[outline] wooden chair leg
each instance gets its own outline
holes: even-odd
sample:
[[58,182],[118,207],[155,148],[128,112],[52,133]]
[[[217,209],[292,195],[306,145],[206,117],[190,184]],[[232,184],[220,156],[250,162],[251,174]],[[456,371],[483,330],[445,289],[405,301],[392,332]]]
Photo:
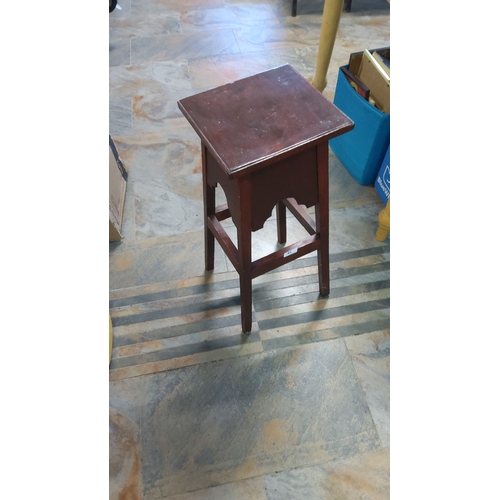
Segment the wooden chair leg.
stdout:
[[292,17],[295,17],[297,13],[297,0],[292,0],[292,11],[291,13]]
[[319,292],[323,296],[327,296],[330,292],[329,259],[329,183],[328,160],[328,143],[317,146],[318,177],[319,201],[315,208],[316,222],[316,230],[320,237],[320,247],[317,252],[318,264]]
[[390,228],[390,196],[386,205],[380,212],[378,217],[379,225],[375,237],[377,240],[382,242],[386,240],[389,234]]
[[214,270],[214,258],[215,238],[208,226],[207,221],[208,216],[215,214],[215,187],[210,186],[207,181],[208,178],[207,173],[207,154],[206,147],[202,142],[202,161],[203,183],[204,216],[204,235],[205,257],[205,267],[207,271]]
[[241,267],[240,276],[241,321],[243,333],[250,333],[252,325],[252,276],[251,243],[251,186],[250,179],[246,178],[240,181],[240,202],[239,206],[240,214],[240,223],[238,228],[238,259]]
[[286,243],[287,238],[286,221],[286,208],[283,202],[281,201],[276,205],[277,215],[277,225],[278,243],[282,244]]
[[343,6],[343,0],[325,0],[323,10],[322,21],[316,66],[315,74],[311,82],[314,87],[321,92],[327,87],[327,74],[331,59],[333,49],[339,24]]

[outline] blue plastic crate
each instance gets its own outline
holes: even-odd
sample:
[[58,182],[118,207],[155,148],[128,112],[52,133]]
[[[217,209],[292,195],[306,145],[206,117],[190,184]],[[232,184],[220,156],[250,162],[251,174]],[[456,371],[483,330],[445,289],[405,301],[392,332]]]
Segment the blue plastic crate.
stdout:
[[359,95],[349,83],[340,68],[334,99],[334,104],[355,122],[355,126],[353,130],[329,141],[330,146],[332,150],[352,176],[359,184],[364,185],[374,184],[377,175],[390,141],[390,115],[380,111]]
[[387,150],[386,154],[382,163],[375,181],[375,188],[377,192],[385,205],[390,195],[390,145]]

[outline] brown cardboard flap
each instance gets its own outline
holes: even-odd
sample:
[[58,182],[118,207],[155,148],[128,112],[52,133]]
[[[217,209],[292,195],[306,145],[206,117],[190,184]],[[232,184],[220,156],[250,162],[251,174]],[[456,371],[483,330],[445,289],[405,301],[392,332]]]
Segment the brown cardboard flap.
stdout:
[[366,53],[363,54],[359,71],[359,78],[370,90],[370,95],[374,100],[376,104],[376,107],[385,113],[390,114],[390,85],[376,67]]
[[[355,52],[350,54],[348,70],[357,76],[359,76],[359,71],[364,50],[359,52]],[[377,52],[385,58],[390,59],[390,47],[383,47],[381,48],[369,50],[370,53]]]
[[128,172],[120,157],[113,140],[110,135],[109,138],[109,144],[110,148],[113,153],[115,160],[120,171],[123,177],[127,182],[128,178]]
[[114,224],[113,224],[110,219],[109,224],[109,242],[113,242],[121,240],[123,237],[120,232]]
[[115,154],[116,150],[111,147],[112,141],[110,137],[109,162],[109,228],[110,233],[109,237],[109,241],[116,241],[122,238],[120,231],[123,220],[124,205],[126,189],[126,180],[122,172],[126,171],[120,161],[120,165],[116,160]]

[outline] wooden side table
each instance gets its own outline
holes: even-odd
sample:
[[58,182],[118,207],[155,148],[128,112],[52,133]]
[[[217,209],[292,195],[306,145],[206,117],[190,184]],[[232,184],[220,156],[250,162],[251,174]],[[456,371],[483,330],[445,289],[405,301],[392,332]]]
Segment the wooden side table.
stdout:
[[[329,203],[328,140],[352,129],[355,124],[289,65],[284,65],[259,74],[180,100],[178,106],[201,139],[203,175],[205,238],[205,265],[207,270],[214,269],[214,238],[218,242],[240,275],[241,316],[243,332],[250,332],[252,323],[252,279],[313,251],[318,251],[319,290],[322,296],[330,294],[328,229]],[[260,229],[271,215],[275,206],[277,210],[278,242],[286,243],[286,207],[294,215],[311,236],[252,262],[251,233]],[[219,222],[231,217],[237,229],[237,249]],[[218,184],[223,188],[228,203],[223,206],[215,207],[215,189]],[[301,205],[308,207],[315,206],[315,222]]]

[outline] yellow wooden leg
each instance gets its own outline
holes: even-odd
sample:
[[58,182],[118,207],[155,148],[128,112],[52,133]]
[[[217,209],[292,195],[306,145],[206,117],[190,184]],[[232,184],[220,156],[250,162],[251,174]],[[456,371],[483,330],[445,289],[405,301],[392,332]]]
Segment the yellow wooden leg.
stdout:
[[326,88],[327,82],[326,77],[330,62],[342,10],[343,6],[344,0],[325,0],[324,8],[323,12],[317,61],[315,75],[311,82],[314,87],[321,92]]
[[390,228],[390,196],[389,198],[386,207],[380,211],[378,218],[379,220],[379,225],[375,237],[379,241],[385,241],[389,234]]

